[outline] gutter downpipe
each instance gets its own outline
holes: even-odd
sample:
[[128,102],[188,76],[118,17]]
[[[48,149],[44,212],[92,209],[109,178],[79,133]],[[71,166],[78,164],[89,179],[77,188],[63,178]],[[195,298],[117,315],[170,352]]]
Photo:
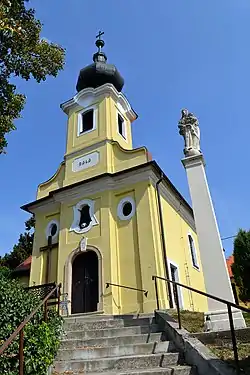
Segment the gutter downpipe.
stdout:
[[[165,270],[166,278],[170,280],[170,278],[168,266],[166,248],[166,242],[164,232],[163,218],[161,201],[161,197],[160,193],[159,188],[160,183],[163,181],[163,175],[162,173],[160,178],[156,183],[156,187],[157,197],[158,207],[160,226],[160,231],[162,246],[162,251],[164,266]],[[167,289],[169,300],[169,307],[173,309],[173,301],[170,283],[168,281],[167,283]]]

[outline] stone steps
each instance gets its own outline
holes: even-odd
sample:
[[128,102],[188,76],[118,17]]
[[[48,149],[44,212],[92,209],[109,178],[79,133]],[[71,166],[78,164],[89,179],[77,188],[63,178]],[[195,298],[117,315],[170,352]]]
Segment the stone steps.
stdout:
[[108,337],[121,336],[125,336],[129,335],[131,336],[139,334],[147,334],[159,332],[159,327],[155,324],[154,324],[149,327],[150,326],[136,326],[117,328],[112,328],[114,329],[109,328],[96,330],[78,330],[66,331],[64,338],[67,339],[80,339]]
[[103,320],[105,319],[97,320],[89,320],[78,318],[74,320],[76,321],[71,320],[67,320],[64,325],[64,329],[70,331],[74,329],[75,330],[95,330],[113,328],[119,328],[135,326],[139,325],[140,326],[146,326],[148,327],[151,323],[152,325],[152,319],[148,318],[130,319],[109,319]]
[[190,366],[181,366],[182,358],[175,349],[173,343],[165,340],[165,335],[161,333],[152,316],[117,316],[119,317],[110,316],[97,315],[85,316],[79,315],[66,318],[64,326],[65,333],[62,339],[60,348],[52,370],[52,375],[75,375],[86,374],[99,375],[97,374],[108,375],[114,374],[119,375],[138,374],[169,375],[194,375],[193,369]]
[[[92,372],[91,375],[126,375],[130,374],[141,375],[146,375],[150,374],[159,375],[197,375],[194,371],[190,366],[169,366],[171,367],[164,368],[158,367],[147,369],[141,369],[143,368],[137,369],[130,369],[126,371],[124,370],[118,370],[106,372]],[[53,375],[82,375],[87,373],[80,370],[76,370],[74,371],[68,371],[57,373],[59,372],[53,372]]]
[[135,355],[165,353],[174,351],[174,347],[171,342],[167,341],[163,342],[144,343],[124,345],[97,347],[93,347],[89,346],[84,348],[60,349],[57,356],[57,360],[62,360],[66,361],[75,360],[86,360],[91,359],[106,358]]
[[[181,365],[183,366],[172,366],[167,368],[163,368],[159,367],[147,369],[129,369],[128,371],[118,370],[106,372],[101,373],[101,375],[126,375],[130,374],[141,375],[147,375],[152,373],[155,375],[196,375],[193,370],[190,366],[185,366]],[[91,375],[100,375],[100,373],[91,373]],[[77,375],[81,373],[72,373],[75,375],[76,374]]]
[[164,337],[162,333],[151,333],[149,334],[145,334],[123,335],[117,336],[82,339],[64,339],[61,344],[61,349],[64,349],[90,347],[115,346],[118,345],[128,345],[132,342],[135,344],[142,343],[146,343],[160,341],[164,341]]
[[60,374],[69,371],[80,370],[86,373],[96,372],[98,371],[101,373],[108,370],[120,370],[141,369],[159,367],[167,367],[173,365],[177,365],[179,358],[179,353],[166,353],[164,354],[158,354],[136,355],[125,356],[119,357],[105,358],[82,360],[74,360],[66,361],[68,360],[58,361],[56,360],[54,364],[55,371],[59,372]]

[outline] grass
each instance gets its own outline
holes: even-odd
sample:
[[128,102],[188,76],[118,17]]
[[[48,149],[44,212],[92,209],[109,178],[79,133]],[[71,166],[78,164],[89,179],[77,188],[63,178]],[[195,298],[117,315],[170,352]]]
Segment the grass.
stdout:
[[[196,333],[205,331],[204,330],[204,313],[199,312],[195,312],[186,310],[182,310],[181,313],[181,321],[183,328],[184,328],[191,333]],[[250,327],[250,313],[243,313],[247,327]],[[178,316],[176,311],[175,310],[171,310],[167,312],[176,320],[178,320]]]
[[[194,312],[186,310],[182,310],[181,313],[181,323],[183,327],[184,328],[191,333],[203,332],[204,330],[204,313],[198,312]],[[178,320],[178,316],[176,311],[169,311],[168,312],[174,319]]]
[[250,327],[250,313],[243,313],[243,317],[244,316],[247,327]]
[[[250,343],[243,343],[238,340],[237,343],[239,359],[240,366],[246,374],[250,374]],[[227,363],[231,365],[234,365],[234,355],[233,350],[231,345],[224,346],[208,345],[207,345],[216,356]]]
[[[192,333],[204,332],[204,314],[202,313],[183,310],[181,313],[181,320],[183,328]],[[217,357],[231,365],[234,365],[234,355],[232,347],[232,344],[225,343],[224,345],[206,345]],[[237,343],[240,366],[243,370],[245,374],[250,374],[250,343],[241,342],[238,338]],[[250,313],[243,313],[247,327],[250,327]],[[167,312],[175,319],[178,320],[177,312],[172,310]]]

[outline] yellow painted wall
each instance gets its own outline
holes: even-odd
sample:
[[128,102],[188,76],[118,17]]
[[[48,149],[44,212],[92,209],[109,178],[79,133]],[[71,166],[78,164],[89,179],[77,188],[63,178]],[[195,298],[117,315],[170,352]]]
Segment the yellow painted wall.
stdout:
[[[32,261],[29,286],[38,285],[45,283],[46,273],[47,251],[40,251],[41,247],[47,246],[46,229],[47,226],[51,220],[56,220],[60,223],[60,213],[59,212],[37,213],[35,216],[36,220],[36,224],[34,236],[34,240],[32,256]],[[51,262],[49,276],[49,281],[57,281],[57,269],[58,265],[54,263],[57,259],[58,249],[54,248],[51,252]]]
[[[119,218],[115,211],[116,219],[114,225],[116,233],[117,242],[116,245],[119,256],[118,272],[119,276],[119,284],[139,288],[137,289],[142,289],[141,271],[140,257],[138,245],[137,217],[135,214],[130,221],[124,221]],[[123,313],[138,313],[143,311],[142,302],[143,300],[142,293],[123,288],[119,290],[120,298],[120,302]],[[120,200],[128,196],[129,196],[135,199],[135,190],[127,191],[121,194],[116,194],[115,199],[114,212]]]
[[[79,241],[83,236],[69,231],[73,220],[73,206],[83,199],[91,199],[95,201],[95,214],[99,224],[95,226],[85,234],[88,239],[88,245],[98,248],[101,254],[102,262],[102,273],[103,307],[105,313],[113,314],[144,312],[152,312],[156,307],[154,284],[152,280],[152,275],[164,276],[164,269],[159,228],[159,222],[156,195],[154,187],[147,182],[142,182],[127,187],[121,191],[108,191],[90,196],[82,196],[72,202],[62,204],[60,214],[56,213],[37,216],[37,223],[33,256],[30,284],[44,282],[45,276],[46,254],[39,251],[40,246],[46,246],[45,230],[50,220],[56,219],[60,222],[59,249],[53,249],[50,281],[65,283],[65,264],[70,253],[79,246]],[[189,226],[171,206],[162,198],[164,222],[167,247],[167,258],[178,265],[180,282],[205,291],[202,269],[200,261],[196,235]],[[136,203],[136,215],[129,221],[122,221],[117,216],[117,207],[120,200],[127,196],[133,197]],[[183,308],[198,311],[206,311],[206,300],[199,296],[183,291]],[[187,234],[191,232],[195,242],[200,269],[199,271],[193,268],[190,253]],[[148,299],[142,293],[115,287],[104,289],[107,282],[130,286],[136,288],[148,290]],[[159,281],[159,295],[161,307],[169,307],[164,282]]]
[[20,284],[24,287],[28,287],[29,285],[29,276],[27,275],[21,275],[17,277],[18,280]]
[[[179,282],[186,285],[193,287],[200,290],[205,291],[205,286],[197,239],[197,235],[191,228],[186,221],[182,219],[178,212],[174,210],[172,206],[163,198],[161,197],[164,222],[165,235],[168,261],[178,265],[179,269]],[[206,298],[182,288],[181,292],[183,297],[183,309],[198,311],[207,311],[207,302]],[[189,250],[188,234],[192,235],[195,245],[198,262],[199,266],[199,270],[193,267],[190,249]]]
[[[77,136],[78,122],[78,115],[84,108],[78,106],[69,112],[67,134],[67,144],[64,163],[62,163],[57,172],[47,181],[39,185],[37,195],[37,199],[47,196],[50,192],[62,187],[106,173],[114,173],[144,163],[148,161],[148,156],[146,148],[142,147],[137,149],[132,149],[131,123],[124,113],[122,115],[126,124],[127,139],[125,140],[118,132],[118,128],[117,115],[118,111],[117,106],[112,97],[101,99],[100,103],[96,102],[92,104],[97,107],[97,128],[85,134]],[[77,158],[89,155],[96,151],[99,153],[99,163],[94,166],[75,172],[72,169],[72,163]]]

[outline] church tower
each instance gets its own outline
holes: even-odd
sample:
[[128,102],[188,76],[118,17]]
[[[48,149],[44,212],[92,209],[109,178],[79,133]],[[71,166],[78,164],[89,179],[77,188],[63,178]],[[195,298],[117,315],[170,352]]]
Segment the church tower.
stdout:
[[[30,280],[30,285],[39,285],[51,282],[62,283],[63,293],[67,293],[70,302],[69,313],[96,312],[110,314],[118,314],[142,312],[152,312],[156,306],[153,275],[166,276],[172,275],[176,280],[185,281],[188,268],[188,281],[192,280],[192,285],[204,290],[204,283],[196,236],[192,209],[164,174],[156,163],[152,161],[145,147],[134,149],[132,143],[132,124],[138,117],[122,91],[124,80],[116,67],[107,62],[107,58],[103,50],[104,42],[101,38],[103,33],[99,33],[96,45],[98,50],[93,57],[93,63],[80,71],[76,88],[76,96],[60,105],[67,117],[67,140],[64,158],[57,171],[49,180],[39,185],[36,200],[22,207],[26,211],[35,214],[36,223]],[[191,297],[185,291],[178,296],[182,308],[206,309],[206,302],[199,296]],[[165,284],[158,285],[161,307],[168,307],[169,303]],[[156,198],[160,181],[161,183],[160,193]],[[163,242],[163,238],[167,238],[167,244]]]

